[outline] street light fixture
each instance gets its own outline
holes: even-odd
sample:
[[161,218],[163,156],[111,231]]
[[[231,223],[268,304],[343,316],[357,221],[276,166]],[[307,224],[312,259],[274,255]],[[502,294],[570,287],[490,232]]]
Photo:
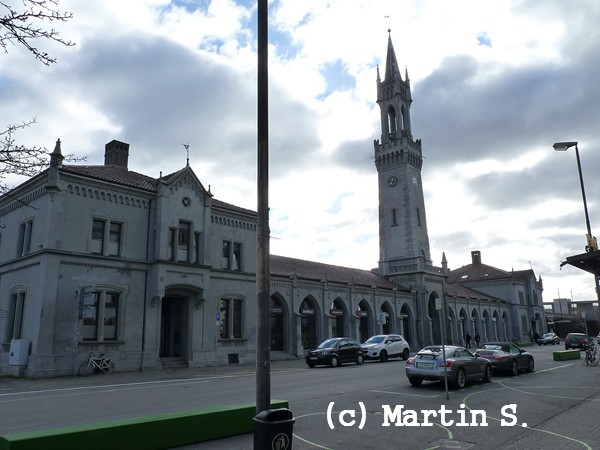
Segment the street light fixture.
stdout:
[[[590,252],[598,250],[597,240],[592,234],[588,211],[581,165],[578,148],[578,142],[572,141],[568,142],[558,142],[553,144],[554,151],[565,151],[574,146],[575,148],[578,169],[583,202],[586,222],[587,232],[586,239],[587,237],[587,244],[585,248],[586,252]],[[594,279],[596,294],[600,301],[600,292],[599,277],[597,273],[594,273]]]
[[587,237],[587,244],[585,248],[586,252],[598,250],[596,238],[592,234],[587,204],[584,184],[578,148],[578,142],[558,142],[553,144],[554,151],[565,151],[574,146],[575,148],[578,170],[583,201],[586,223],[587,231],[586,239]]

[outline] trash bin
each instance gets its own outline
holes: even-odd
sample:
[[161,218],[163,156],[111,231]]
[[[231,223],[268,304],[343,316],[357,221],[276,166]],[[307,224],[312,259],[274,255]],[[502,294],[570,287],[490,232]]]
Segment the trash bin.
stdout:
[[291,411],[285,408],[273,409],[265,410],[257,414],[254,418],[254,450],[292,450],[292,444],[293,426],[295,419]]

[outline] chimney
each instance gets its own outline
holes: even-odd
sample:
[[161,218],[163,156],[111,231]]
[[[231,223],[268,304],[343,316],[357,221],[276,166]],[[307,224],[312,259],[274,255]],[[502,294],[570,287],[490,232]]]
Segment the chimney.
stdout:
[[471,252],[472,260],[472,264],[475,265],[480,265],[481,263],[481,252],[479,251],[473,251]]
[[129,144],[121,142],[116,140],[112,140],[112,141],[105,145],[105,158],[104,165],[114,165],[122,167],[126,169],[128,168]]

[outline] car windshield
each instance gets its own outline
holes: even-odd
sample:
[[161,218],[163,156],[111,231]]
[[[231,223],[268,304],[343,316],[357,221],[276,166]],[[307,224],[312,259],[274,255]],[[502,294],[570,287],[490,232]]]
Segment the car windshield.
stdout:
[[567,337],[571,340],[575,340],[576,341],[586,339],[586,336],[580,335],[570,335]]
[[498,344],[485,344],[480,348],[484,349],[489,350],[502,350],[502,346]]
[[437,356],[441,355],[442,351],[442,348],[438,346],[429,346],[431,347],[426,347],[422,349],[417,353],[420,355],[433,355]]
[[330,339],[321,343],[318,347],[320,349],[328,348],[332,348],[336,347],[339,341],[336,339]]
[[372,336],[374,337],[370,337],[365,343],[365,344],[369,344],[380,343],[384,341],[385,337],[386,336]]
[[548,338],[553,337],[553,333],[547,333],[542,336],[544,338]]

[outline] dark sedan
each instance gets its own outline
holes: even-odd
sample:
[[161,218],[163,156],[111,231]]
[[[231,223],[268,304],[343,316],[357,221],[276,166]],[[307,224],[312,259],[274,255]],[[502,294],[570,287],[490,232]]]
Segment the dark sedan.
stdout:
[[477,349],[476,353],[481,357],[489,360],[495,370],[508,372],[512,375],[516,375],[522,370],[530,372],[534,372],[535,364],[533,356],[513,343],[505,342],[491,342],[483,344],[481,348]]
[[554,333],[544,333],[537,341],[538,345],[556,345],[560,344],[560,340],[559,336]]
[[589,346],[592,344],[592,341],[587,334],[579,333],[568,333],[564,341],[566,350],[573,349],[585,350]]
[[489,361],[472,354],[467,348],[452,346],[445,346],[443,351],[441,346],[429,346],[422,349],[413,357],[409,358],[406,363],[405,372],[410,383],[414,386],[419,386],[424,381],[443,381],[445,377],[455,388],[460,389],[464,387],[467,381],[474,380],[479,380],[490,383],[492,375],[492,367]]
[[318,365],[328,365],[335,367],[344,363],[355,363],[359,365],[363,364],[364,360],[360,342],[352,338],[343,337],[341,338],[334,338],[328,339],[323,342],[314,350],[308,352],[305,359],[308,366],[312,368]]

